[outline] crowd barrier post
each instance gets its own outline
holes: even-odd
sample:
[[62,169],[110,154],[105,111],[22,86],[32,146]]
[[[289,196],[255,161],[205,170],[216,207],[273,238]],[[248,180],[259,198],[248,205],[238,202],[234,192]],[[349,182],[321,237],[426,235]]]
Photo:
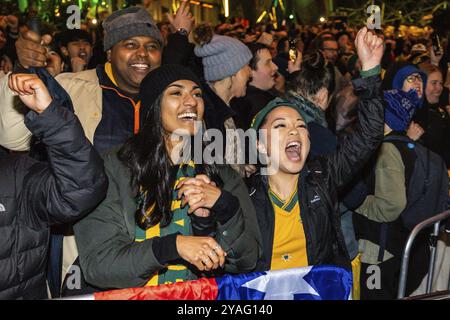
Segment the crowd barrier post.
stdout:
[[426,292],[427,294],[431,292],[432,283],[433,279],[434,268],[436,257],[436,249],[437,239],[439,232],[440,222],[450,217],[450,210],[448,210],[423,221],[418,224],[411,232],[409,236],[403,252],[399,283],[397,298],[400,299],[404,298],[405,294],[406,286],[406,282],[411,248],[414,241],[418,233],[428,226],[434,225],[433,231],[431,235],[431,247],[429,268],[427,285]]

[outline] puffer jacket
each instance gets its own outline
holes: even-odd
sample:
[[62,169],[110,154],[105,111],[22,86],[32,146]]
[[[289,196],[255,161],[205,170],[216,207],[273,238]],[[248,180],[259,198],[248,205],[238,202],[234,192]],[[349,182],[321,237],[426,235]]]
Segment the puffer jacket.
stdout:
[[25,119],[28,129],[47,146],[47,151],[50,162],[46,163],[38,162],[27,156],[0,154],[0,249],[0,299],[41,299],[47,297],[46,278],[47,257],[50,232],[50,225],[74,221],[85,215],[105,197],[108,182],[104,172],[102,160],[85,137],[78,119],[69,111],[53,102],[41,115],[30,111]]
[[[338,205],[338,191],[346,185],[362,167],[381,143],[383,138],[384,118],[383,98],[380,89],[381,81],[379,76],[354,80],[355,93],[359,98],[359,123],[354,133],[348,136],[334,153],[328,156],[309,159],[300,173],[298,185],[298,192],[301,215],[305,231],[308,265],[333,264],[350,267],[350,260],[348,256],[342,231]],[[257,271],[270,270],[273,245],[274,229],[275,220],[273,207],[268,196],[268,177],[257,175],[252,182],[251,191],[251,197],[255,206],[260,231],[263,236],[263,257],[258,261]]]

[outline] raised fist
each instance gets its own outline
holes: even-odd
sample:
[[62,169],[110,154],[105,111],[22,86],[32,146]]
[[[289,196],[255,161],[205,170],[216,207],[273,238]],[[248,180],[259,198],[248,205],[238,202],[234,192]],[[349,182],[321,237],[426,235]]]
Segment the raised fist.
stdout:
[[381,63],[381,60],[384,53],[384,49],[383,42],[382,38],[373,33],[368,31],[367,27],[363,27],[358,33],[355,40],[355,44],[357,51],[357,53],[362,65],[362,70],[365,71],[369,70],[375,67]]
[[27,107],[36,112],[39,113],[43,112],[50,104],[53,101],[46,87],[40,78],[35,74],[9,74],[8,87],[16,94],[17,94],[22,101]]

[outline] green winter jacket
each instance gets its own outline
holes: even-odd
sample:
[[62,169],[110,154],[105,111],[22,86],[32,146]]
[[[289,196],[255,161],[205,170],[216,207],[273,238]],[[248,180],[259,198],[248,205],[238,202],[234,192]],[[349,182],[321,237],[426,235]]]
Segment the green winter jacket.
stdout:
[[[137,287],[145,285],[155,272],[165,267],[159,263],[154,254],[152,246],[153,239],[149,239],[142,242],[135,242],[135,220],[134,216],[137,208],[134,195],[130,185],[130,177],[128,169],[118,160],[116,153],[111,153],[104,156],[105,168],[109,181],[109,186],[106,199],[89,215],[74,226],[75,237],[79,253],[80,263],[85,278],[88,283],[102,289]],[[247,188],[238,174],[228,166],[219,166],[219,174],[223,182],[223,190],[228,191],[238,199],[240,204],[236,213],[223,225],[216,223],[216,230],[214,238],[227,253],[224,271],[228,273],[244,273],[253,271],[261,251],[261,237],[259,231],[254,207],[249,197]]]

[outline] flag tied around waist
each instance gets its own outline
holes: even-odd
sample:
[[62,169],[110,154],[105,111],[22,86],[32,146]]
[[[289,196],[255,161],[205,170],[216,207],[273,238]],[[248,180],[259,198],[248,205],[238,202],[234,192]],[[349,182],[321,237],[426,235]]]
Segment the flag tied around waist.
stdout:
[[195,280],[164,285],[117,290],[95,293],[95,300],[347,300],[351,299],[352,279],[352,274],[350,270],[334,266],[320,265],[300,268],[235,275],[230,275],[214,278],[202,278]]

